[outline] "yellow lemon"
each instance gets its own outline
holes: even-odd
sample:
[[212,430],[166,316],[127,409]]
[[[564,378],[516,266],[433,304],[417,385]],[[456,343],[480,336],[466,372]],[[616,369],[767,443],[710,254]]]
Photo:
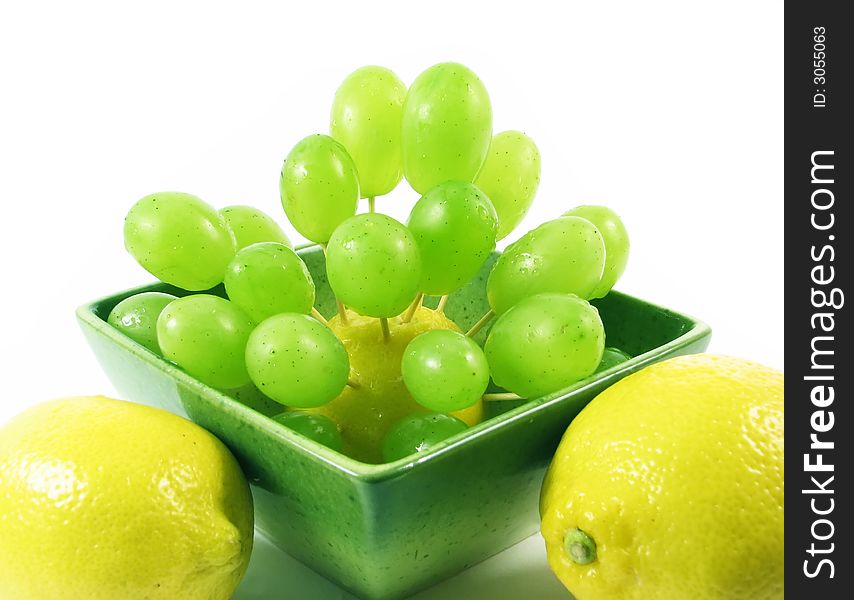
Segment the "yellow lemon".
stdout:
[[212,434],[186,420],[162,410],[102,397],[80,397],[47,402],[25,411],[0,429],[0,598],[20,600],[224,600],[230,597],[247,568],[253,538],[253,509],[249,487],[234,457]]
[[[341,340],[349,355],[352,375],[359,384],[358,388],[347,387],[334,401],[311,411],[326,415],[338,424],[342,437],[345,454],[364,462],[377,463],[382,462],[382,445],[384,436],[397,421],[411,414],[429,412],[415,401],[404,385],[401,372],[401,362],[404,351],[411,340],[422,333],[435,329],[450,329],[459,332],[459,327],[442,313],[421,306],[407,322],[402,315],[389,320],[389,337],[385,339],[378,319],[362,316],[348,310],[346,323],[337,315],[330,319],[329,326]],[[471,426],[481,421],[483,416],[483,405],[480,401],[473,406],[453,414]]]
[[767,600],[783,598],[783,482],[783,373],[744,360],[712,355],[679,357],[648,367],[609,388],[592,401],[571,424],[563,438],[545,479],[541,501],[542,530],[551,568],[578,600],[704,599],[727,600]]

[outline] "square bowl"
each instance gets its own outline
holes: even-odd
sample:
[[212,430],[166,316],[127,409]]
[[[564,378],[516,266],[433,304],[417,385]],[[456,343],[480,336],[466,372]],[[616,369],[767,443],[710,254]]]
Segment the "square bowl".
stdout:
[[[632,359],[558,392],[529,401],[489,402],[485,421],[425,452],[386,464],[375,465],[358,462],[303,437],[268,418],[281,408],[251,393],[218,391],[205,385],[111,327],[106,320],[111,309],[123,299],[144,291],[166,291],[180,296],[188,293],[164,284],[152,284],[95,301],[79,308],[76,315],[89,344],[116,389],[126,398],[185,416],[218,436],[238,458],[252,486],[257,528],[286,552],[358,596],[370,600],[389,600],[406,597],[509,547],[539,530],[538,497],[545,471],[567,425],[594,396],[618,380],[650,364],[674,356],[704,351],[712,333],[701,321],[614,291],[595,303],[605,324],[608,345],[624,349]],[[465,330],[487,311],[485,281],[497,255],[493,255],[476,278],[449,299],[445,312]],[[323,254],[316,246],[298,250],[315,279],[318,310],[327,316],[335,311],[334,298],[326,280]],[[488,328],[475,337],[483,343]]]

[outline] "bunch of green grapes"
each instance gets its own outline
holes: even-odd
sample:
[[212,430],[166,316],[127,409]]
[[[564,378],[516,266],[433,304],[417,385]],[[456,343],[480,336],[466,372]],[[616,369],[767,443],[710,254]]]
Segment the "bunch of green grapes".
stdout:
[[[618,215],[603,206],[580,206],[524,234],[497,259],[486,283],[491,310],[466,334],[443,313],[448,297],[466,285],[525,216],[540,184],[540,153],[532,138],[516,130],[492,134],[492,104],[483,82],[467,66],[443,62],[426,69],[408,88],[393,71],[378,66],[362,67],[349,75],[334,94],[328,134],[308,134],[287,153],[280,174],[280,200],[292,228],[325,251],[327,281],[338,302],[336,316],[318,313],[313,277],[277,221],[257,209],[237,204],[218,211],[190,193],[164,192],[143,197],[129,211],[124,226],[126,250],[152,275],[178,289],[175,295],[152,291],[129,297],[114,308],[108,322],[149,350],[161,355],[200,381],[225,391],[251,387],[285,410],[272,418],[282,425],[333,450],[346,452],[358,447],[353,431],[371,431],[383,443],[370,451],[390,462],[436,446],[467,429],[484,398],[532,399],[557,392],[630,358],[618,348],[605,348],[605,330],[596,308],[587,301],[607,295],[625,268],[629,251],[628,235]],[[403,178],[419,196],[404,224],[378,212],[376,199],[391,193]],[[372,415],[360,414],[357,428],[351,412],[361,394],[374,413],[405,414],[404,418],[361,427]],[[374,380],[361,382],[350,366],[375,356],[388,362],[372,372]],[[476,332],[494,317],[495,321],[482,347],[475,339]],[[424,296],[440,297],[436,310],[423,306]],[[339,338],[344,326],[352,335],[346,344]],[[359,198],[368,198],[367,212],[359,212]]]

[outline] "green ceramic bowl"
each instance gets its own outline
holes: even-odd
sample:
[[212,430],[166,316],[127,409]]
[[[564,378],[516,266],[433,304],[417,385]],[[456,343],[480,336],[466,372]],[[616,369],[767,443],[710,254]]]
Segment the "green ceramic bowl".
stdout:
[[[538,530],[538,497],[544,472],[569,421],[598,393],[621,378],[649,364],[669,357],[703,351],[709,343],[710,328],[694,319],[616,292],[596,302],[605,324],[608,345],[619,347],[635,358],[552,395],[526,402],[490,402],[493,417],[425,453],[383,465],[364,464],[320,446],[267,418],[278,409],[252,391],[229,394],[211,389],[106,324],[108,313],[121,300],[136,293],[155,290],[186,294],[169,286],[156,284],[118,294],[83,306],[76,312],[85,335],[116,389],[126,398],[182,414],[219,436],[237,456],[253,486],[257,527],[282,549],[356,595],[371,600],[402,598],[448,577],[516,543]],[[450,299],[445,311],[465,330],[486,311],[485,280],[495,256],[476,279]],[[327,316],[336,310],[326,279],[322,253],[315,247],[299,251],[316,280],[318,309]]]

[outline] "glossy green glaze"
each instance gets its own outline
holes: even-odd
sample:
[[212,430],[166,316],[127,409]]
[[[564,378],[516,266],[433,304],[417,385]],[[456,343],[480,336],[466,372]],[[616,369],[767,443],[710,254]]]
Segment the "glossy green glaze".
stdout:
[[[538,498],[544,472],[568,423],[599,392],[623,377],[651,363],[677,355],[700,352],[709,344],[710,328],[693,319],[616,292],[594,302],[601,312],[610,345],[624,350],[635,357],[558,393],[528,402],[489,402],[491,418],[424,453],[381,466],[357,462],[303,437],[269,418],[277,408],[250,387],[228,395],[207,387],[109,326],[104,319],[119,301],[140,291],[166,291],[180,296],[187,293],[161,283],[119,294],[81,307],[77,314],[86,338],[117,389],[126,398],[183,414],[220,437],[237,456],[253,486],[257,527],[285,551],[357,595],[372,600],[402,598],[454,574],[518,542],[539,529]],[[451,297],[445,310],[465,331],[488,309],[484,284],[494,256],[475,280]],[[299,251],[316,281],[318,310],[329,316],[336,310],[326,281],[322,254],[315,246]],[[475,338],[482,343],[485,330]]]

